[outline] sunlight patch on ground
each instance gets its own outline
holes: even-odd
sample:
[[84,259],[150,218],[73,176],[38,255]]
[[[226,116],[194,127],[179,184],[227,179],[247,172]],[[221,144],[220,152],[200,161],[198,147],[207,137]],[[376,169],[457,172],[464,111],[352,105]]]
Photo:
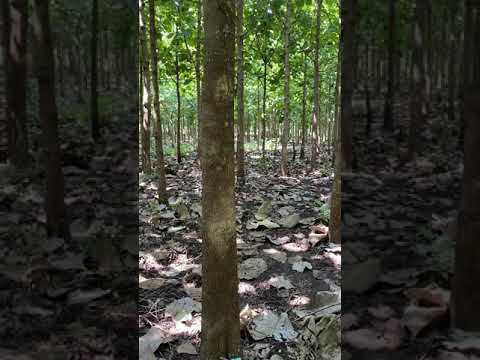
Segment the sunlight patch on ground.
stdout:
[[246,282],[240,282],[239,285],[239,294],[249,294],[254,295],[258,294],[256,292],[255,286],[252,285]]
[[310,298],[306,296],[300,295],[301,296],[296,296],[292,298],[289,302],[289,305],[294,307],[297,306],[303,306],[307,305],[311,303],[311,299]]

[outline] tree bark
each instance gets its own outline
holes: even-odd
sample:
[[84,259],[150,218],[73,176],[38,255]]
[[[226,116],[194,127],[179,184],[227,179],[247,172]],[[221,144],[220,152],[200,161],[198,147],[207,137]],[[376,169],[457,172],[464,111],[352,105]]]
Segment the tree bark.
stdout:
[[[462,188],[462,203],[458,219],[458,232],[457,236],[451,313],[453,326],[466,331],[480,332],[480,314],[477,310],[480,299],[480,290],[474,285],[480,281],[480,263],[477,258],[480,251],[480,243],[478,236],[480,229],[480,176],[478,145],[480,141],[480,68],[475,66],[478,56],[480,37],[479,33],[471,30],[475,17],[477,22],[480,15],[480,2],[476,0],[467,0],[465,11],[465,38],[464,69],[470,76],[468,82],[464,84],[464,118],[465,122],[464,159],[464,170]],[[467,58],[469,54],[476,54],[471,58]]]
[[300,159],[304,159],[305,157],[306,129],[306,115],[307,81],[307,73],[308,67],[306,55],[304,52],[303,76],[304,74],[303,84],[302,107],[301,133],[301,142],[300,155]]
[[202,198],[203,217],[202,222],[202,269],[203,273],[202,294],[202,334],[201,355],[203,360],[217,360],[222,357],[229,359],[241,356],[240,341],[239,309],[235,214],[234,197],[235,170],[234,161],[234,88],[235,0],[204,1],[205,50],[204,79],[202,83],[201,132],[203,193]]
[[54,64],[53,51],[49,21],[49,1],[41,0],[34,0],[34,13],[35,19],[34,36],[37,46],[37,73],[39,89],[39,106],[40,118],[45,146],[47,151],[46,178],[47,187],[45,208],[47,221],[47,232],[48,236],[59,237],[69,240],[70,236],[66,215],[66,210],[64,200],[64,179],[62,171],[62,164],[58,130],[58,117],[55,96]]
[[159,90],[158,67],[157,38],[156,20],[155,5],[154,0],[149,0],[150,40],[150,52],[152,59],[152,76],[154,99],[154,107],[156,119],[155,128],[156,158],[156,170],[158,190],[157,191],[159,202],[163,203],[167,203],[168,200],[166,188],[166,182],[164,158],[163,147],[163,134],[161,114],[160,109]]
[[455,44],[456,38],[455,23],[455,19],[457,12],[458,5],[453,3],[449,6],[450,10],[449,28],[448,31],[449,42],[448,67],[448,119],[451,124],[455,121],[455,88],[456,84],[455,77]]
[[316,28],[315,39],[314,69],[314,105],[312,123],[311,155],[310,164],[312,170],[316,168],[317,164],[317,157],[318,135],[318,125],[320,113],[320,78],[319,61],[320,39],[321,18],[322,0],[317,0]]
[[286,8],[284,40],[284,66],[285,70],[284,95],[284,110],[283,129],[281,145],[281,172],[282,176],[288,176],[289,171],[288,168],[288,147],[290,128],[290,89],[289,85],[290,77],[289,45],[290,27],[290,19],[291,7],[290,0],[286,0]]
[[236,10],[237,14],[236,18],[237,46],[237,119],[237,148],[236,152],[237,170],[237,182],[242,187],[245,183],[245,159],[244,140],[245,136],[244,121],[245,123],[244,114],[244,37],[243,22],[244,0],[236,0]]
[[143,92],[141,107],[142,105],[143,115],[141,122],[141,131],[142,153],[142,165],[143,171],[147,174],[151,174],[152,170],[151,157],[150,151],[151,145],[151,121],[152,117],[151,104],[151,94],[150,57],[147,45],[147,39],[145,5],[144,0],[139,2],[140,6],[139,13],[140,11],[140,40],[141,60],[142,74],[143,78],[141,91]]
[[396,37],[396,33],[395,29],[396,25],[396,0],[389,0],[389,29],[388,52],[388,72],[387,93],[385,99],[384,125],[384,129],[388,131],[393,131],[394,127],[394,122],[392,108],[393,106],[394,88],[395,81],[394,76],[394,60]]
[[197,156],[200,160],[201,155],[200,152],[200,140],[201,136],[200,131],[201,128],[200,123],[200,119],[201,91],[201,57],[202,59],[201,50],[201,45],[202,23],[202,0],[197,0],[197,17],[196,40],[196,45],[195,68],[196,86],[197,108]]
[[11,154],[10,159],[13,165],[17,167],[25,167],[28,163],[28,139],[26,123],[27,118],[26,113],[26,61],[28,5],[27,0],[12,0],[10,3],[10,11],[6,14],[9,18],[6,25],[10,28],[6,30],[9,37],[7,55],[7,82],[8,86],[7,97],[8,116],[10,127]]
[[341,39],[342,62],[341,69],[341,106],[340,121],[341,149],[342,163],[341,167],[342,171],[351,171],[353,166],[353,119],[352,98],[353,92],[356,60],[355,57],[355,29],[356,27],[355,20],[357,8],[357,0],[342,0],[341,5],[341,16],[342,20]]
[[180,78],[180,68],[179,61],[178,46],[175,56],[175,66],[176,86],[177,108],[176,134],[177,161],[180,165],[182,159],[181,150],[181,101]]
[[266,97],[267,83],[266,85],[267,79],[267,68],[268,62],[266,58],[264,58],[263,63],[264,67],[263,78],[263,94],[262,115],[262,124],[261,122],[262,130],[262,158],[265,159],[265,153],[266,131]]
[[408,147],[407,160],[413,160],[416,154],[418,145],[418,133],[420,128],[424,122],[424,111],[426,104],[426,95],[424,53],[424,26],[426,5],[424,0],[417,0],[415,8],[414,41],[412,59],[413,65],[412,84],[410,100],[410,123]]
[[98,64],[97,60],[98,40],[98,0],[92,0],[92,13],[91,36],[91,81],[90,88],[91,86],[90,101],[90,107],[91,127],[92,137],[96,143],[100,136],[100,129],[98,109],[98,93],[97,89],[98,83]]

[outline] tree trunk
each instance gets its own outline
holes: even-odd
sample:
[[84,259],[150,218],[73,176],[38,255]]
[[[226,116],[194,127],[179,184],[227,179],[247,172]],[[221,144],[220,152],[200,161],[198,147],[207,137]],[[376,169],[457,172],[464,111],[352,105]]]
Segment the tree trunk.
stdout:
[[242,186],[245,184],[245,162],[244,139],[245,135],[244,122],[244,45],[243,22],[244,0],[236,0],[237,12],[236,20],[237,52],[237,148],[236,152],[237,170],[237,180],[239,185]]
[[456,39],[455,32],[455,19],[457,11],[458,5],[453,3],[449,6],[450,10],[449,29],[448,28],[449,36],[449,40],[448,69],[448,119],[449,123],[453,123],[455,120],[455,61],[455,43]]
[[[369,45],[370,39],[367,40],[366,49],[367,54],[366,63],[366,70],[365,95],[365,102],[367,114],[366,137],[369,138],[371,131],[371,127],[373,120],[371,105],[370,92],[370,66],[369,53],[370,47]],[[392,119],[391,108],[390,111],[390,119]],[[389,103],[391,106],[391,99]],[[387,98],[389,96],[387,93]]]
[[34,0],[34,13],[35,19],[34,36],[37,46],[37,73],[39,89],[39,106],[40,118],[45,146],[47,151],[46,178],[47,188],[45,209],[47,221],[47,235],[53,237],[59,237],[69,240],[70,236],[66,215],[66,210],[64,200],[64,179],[62,171],[62,164],[58,130],[58,118],[55,97],[54,62],[49,19],[49,1],[41,0]]
[[195,67],[196,87],[197,109],[197,156],[199,160],[201,156],[200,151],[200,140],[201,136],[200,131],[201,127],[200,125],[200,121],[201,89],[201,45],[202,23],[202,0],[197,0],[197,17],[196,40],[196,46]]
[[458,230],[456,246],[455,267],[452,296],[452,320],[453,326],[467,331],[480,332],[480,314],[477,310],[480,299],[480,292],[477,287],[471,285],[480,282],[480,263],[477,258],[480,251],[480,243],[478,236],[480,229],[480,189],[478,185],[480,181],[480,174],[478,146],[480,142],[480,68],[475,63],[475,57],[468,59],[468,54],[475,54],[478,58],[479,50],[480,34],[472,30],[475,17],[477,22],[480,15],[480,2],[472,0],[467,0],[465,10],[465,37],[464,70],[469,76],[468,81],[464,85],[464,118],[465,122],[464,159],[464,169],[462,189],[462,203],[458,219]]
[[152,117],[151,104],[150,57],[147,46],[146,16],[145,11],[146,11],[143,0],[140,4],[141,8],[139,9],[140,13],[140,39],[141,61],[143,81],[142,82],[142,89],[143,94],[142,99],[142,104],[143,116],[141,126],[142,158],[142,169],[147,174],[151,174],[152,169],[150,149],[151,147],[151,121]]
[[341,69],[341,110],[340,119],[341,149],[342,163],[341,167],[342,171],[351,171],[353,166],[353,118],[352,99],[354,83],[355,69],[355,26],[356,28],[355,20],[357,8],[357,0],[342,0],[341,5],[341,16],[342,20],[341,39],[342,62]]
[[394,58],[395,51],[396,33],[395,28],[396,24],[395,20],[396,16],[396,0],[389,0],[389,29],[388,52],[388,72],[387,93],[385,99],[384,125],[384,129],[388,131],[393,131],[394,127],[393,115],[392,110],[393,105],[394,89],[395,82],[394,75]]
[[90,100],[90,107],[91,127],[92,137],[95,142],[99,140],[100,134],[100,129],[98,109],[98,95],[97,88],[98,66],[97,61],[98,39],[98,0],[92,0],[92,13],[91,36],[91,78],[90,85],[91,89]]
[[290,102],[290,91],[289,87],[290,75],[289,46],[290,24],[290,19],[291,7],[290,0],[286,0],[285,32],[284,35],[284,64],[285,72],[284,95],[284,110],[283,129],[281,145],[281,172],[282,176],[288,176],[289,171],[288,168],[288,147],[290,128],[289,110]]
[[28,162],[28,140],[26,122],[27,118],[26,113],[26,60],[28,5],[27,0],[12,0],[10,3],[9,21],[7,21],[9,40],[9,50],[5,56],[8,56],[7,65],[7,82],[8,86],[7,97],[8,105],[7,103],[9,123],[11,127],[11,141],[12,151],[10,159],[16,167],[25,167]]
[[[464,103],[467,92],[466,88],[468,83],[471,81],[473,75],[472,71],[474,67],[473,55],[474,53],[474,45],[472,41],[470,41],[471,35],[475,30],[474,18],[471,14],[473,4],[475,0],[465,0],[464,23],[464,45],[463,68],[463,85],[461,91],[462,104]],[[465,115],[464,113],[466,108],[464,105],[461,113],[460,126],[460,134],[458,144],[459,149],[463,151],[464,147],[465,131]]]
[[155,7],[154,0],[149,0],[150,40],[150,52],[152,59],[152,76],[154,99],[154,106],[156,121],[155,125],[156,161],[157,182],[158,188],[157,192],[158,194],[159,202],[163,203],[167,203],[168,199],[167,197],[165,169],[163,149],[163,133],[160,109],[158,70],[158,56],[156,44],[157,44],[157,35]]
[[266,132],[266,93],[267,83],[266,85],[267,79],[267,60],[268,59],[264,58],[263,63],[264,67],[263,80],[263,96],[262,117],[262,125],[261,123],[262,129],[262,157],[264,160],[265,156],[265,152]]
[[203,210],[202,229],[202,269],[203,273],[202,292],[202,333],[201,354],[202,360],[217,360],[222,357],[229,359],[241,356],[240,341],[239,309],[235,214],[234,197],[235,170],[234,159],[234,55],[235,33],[235,0],[204,1],[205,51],[204,80],[202,87],[201,123],[202,171],[203,182],[202,205]]
[[333,128],[334,132],[332,138],[334,150],[332,158],[332,166],[335,166],[337,157],[341,150],[341,146],[339,149],[341,139],[340,138],[340,122],[339,118],[340,96],[340,92],[341,86],[340,88],[341,76],[341,56],[340,58],[341,51],[338,51],[337,68],[335,87],[335,98],[334,121],[335,123]]
[[418,133],[420,128],[424,122],[424,109],[426,96],[424,54],[424,34],[425,7],[426,5],[424,0],[417,0],[415,8],[414,42],[412,59],[413,65],[413,71],[412,86],[410,100],[410,124],[407,160],[413,160],[418,149]]
[[303,76],[304,74],[303,85],[302,105],[301,136],[301,140],[300,159],[304,159],[305,157],[306,127],[306,115],[307,81],[307,69],[308,71],[306,54],[304,52]]
[[341,205],[342,201],[341,190],[341,158],[342,160],[341,151],[341,129],[339,121],[336,118],[335,125],[338,140],[335,143],[335,170],[332,194],[331,193],[330,206],[329,233],[329,238],[330,242],[338,244],[342,243],[341,242]]
[[180,71],[179,60],[178,47],[175,56],[175,64],[176,86],[177,108],[176,136],[177,161],[180,165],[182,159],[181,150],[181,102],[180,79]]
[[315,42],[314,75],[314,105],[312,123],[311,155],[311,159],[310,164],[312,170],[316,168],[317,164],[317,157],[318,135],[318,125],[320,113],[320,78],[319,61],[320,39],[321,18],[322,0],[317,0],[316,28]]

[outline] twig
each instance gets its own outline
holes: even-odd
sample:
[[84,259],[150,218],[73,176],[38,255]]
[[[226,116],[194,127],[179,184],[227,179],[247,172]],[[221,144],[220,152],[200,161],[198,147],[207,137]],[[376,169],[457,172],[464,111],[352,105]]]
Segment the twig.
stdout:
[[341,305],[341,303],[336,303],[318,309],[301,317],[298,318],[297,321],[302,319],[313,315],[329,308],[339,305]]

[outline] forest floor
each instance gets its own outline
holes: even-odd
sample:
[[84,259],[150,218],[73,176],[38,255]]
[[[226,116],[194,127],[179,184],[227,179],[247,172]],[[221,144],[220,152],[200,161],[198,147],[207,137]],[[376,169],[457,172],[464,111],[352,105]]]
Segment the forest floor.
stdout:
[[[307,174],[308,163],[298,159],[290,164],[291,172],[289,177],[278,176],[280,158],[278,153],[268,153],[266,162],[258,152],[250,152],[247,157],[246,166],[248,173],[246,185],[236,191],[238,261],[239,265],[243,360],[264,359],[304,359],[339,358],[340,266],[340,246],[328,243],[328,200],[332,183],[331,160],[325,150],[322,156],[319,170]],[[179,165],[169,158],[167,182],[170,197],[168,206],[158,204],[154,179],[144,174],[140,175],[140,302],[139,307],[141,359],[199,359],[201,311],[201,241],[199,231],[201,188],[201,177],[197,163],[191,155]]]
[[[138,267],[137,208],[136,175],[138,171],[135,106],[129,108],[125,98],[132,98],[131,94],[118,91],[113,98],[115,111],[102,119],[103,138],[95,144],[91,140],[89,123],[60,114],[60,134],[65,182],[65,200],[72,239],[66,240],[47,236],[45,229],[45,164],[43,155],[38,146],[40,130],[38,118],[33,115],[29,122],[29,132],[33,158],[33,163],[21,172],[6,165],[0,165],[0,355],[0,359],[105,359],[110,358],[127,359],[136,358],[137,333],[130,330],[137,327],[136,306],[137,294],[131,291],[137,288],[137,277],[133,270]],[[72,102],[65,102],[65,108],[73,107]]]
[[395,100],[394,115],[398,130],[392,134],[382,134],[383,113],[383,99],[373,101],[373,124],[370,136],[365,135],[366,118],[360,114],[356,119],[355,149],[357,156],[357,171],[345,176],[342,185],[343,242],[342,263],[342,330],[343,358],[359,360],[407,359],[438,360],[480,360],[480,345],[478,336],[449,330],[450,285],[453,268],[457,210],[459,206],[462,156],[458,149],[458,125],[447,121],[444,102],[439,99],[433,103],[425,125],[419,135],[420,155],[412,162],[404,162],[409,116],[407,94],[398,94]]

